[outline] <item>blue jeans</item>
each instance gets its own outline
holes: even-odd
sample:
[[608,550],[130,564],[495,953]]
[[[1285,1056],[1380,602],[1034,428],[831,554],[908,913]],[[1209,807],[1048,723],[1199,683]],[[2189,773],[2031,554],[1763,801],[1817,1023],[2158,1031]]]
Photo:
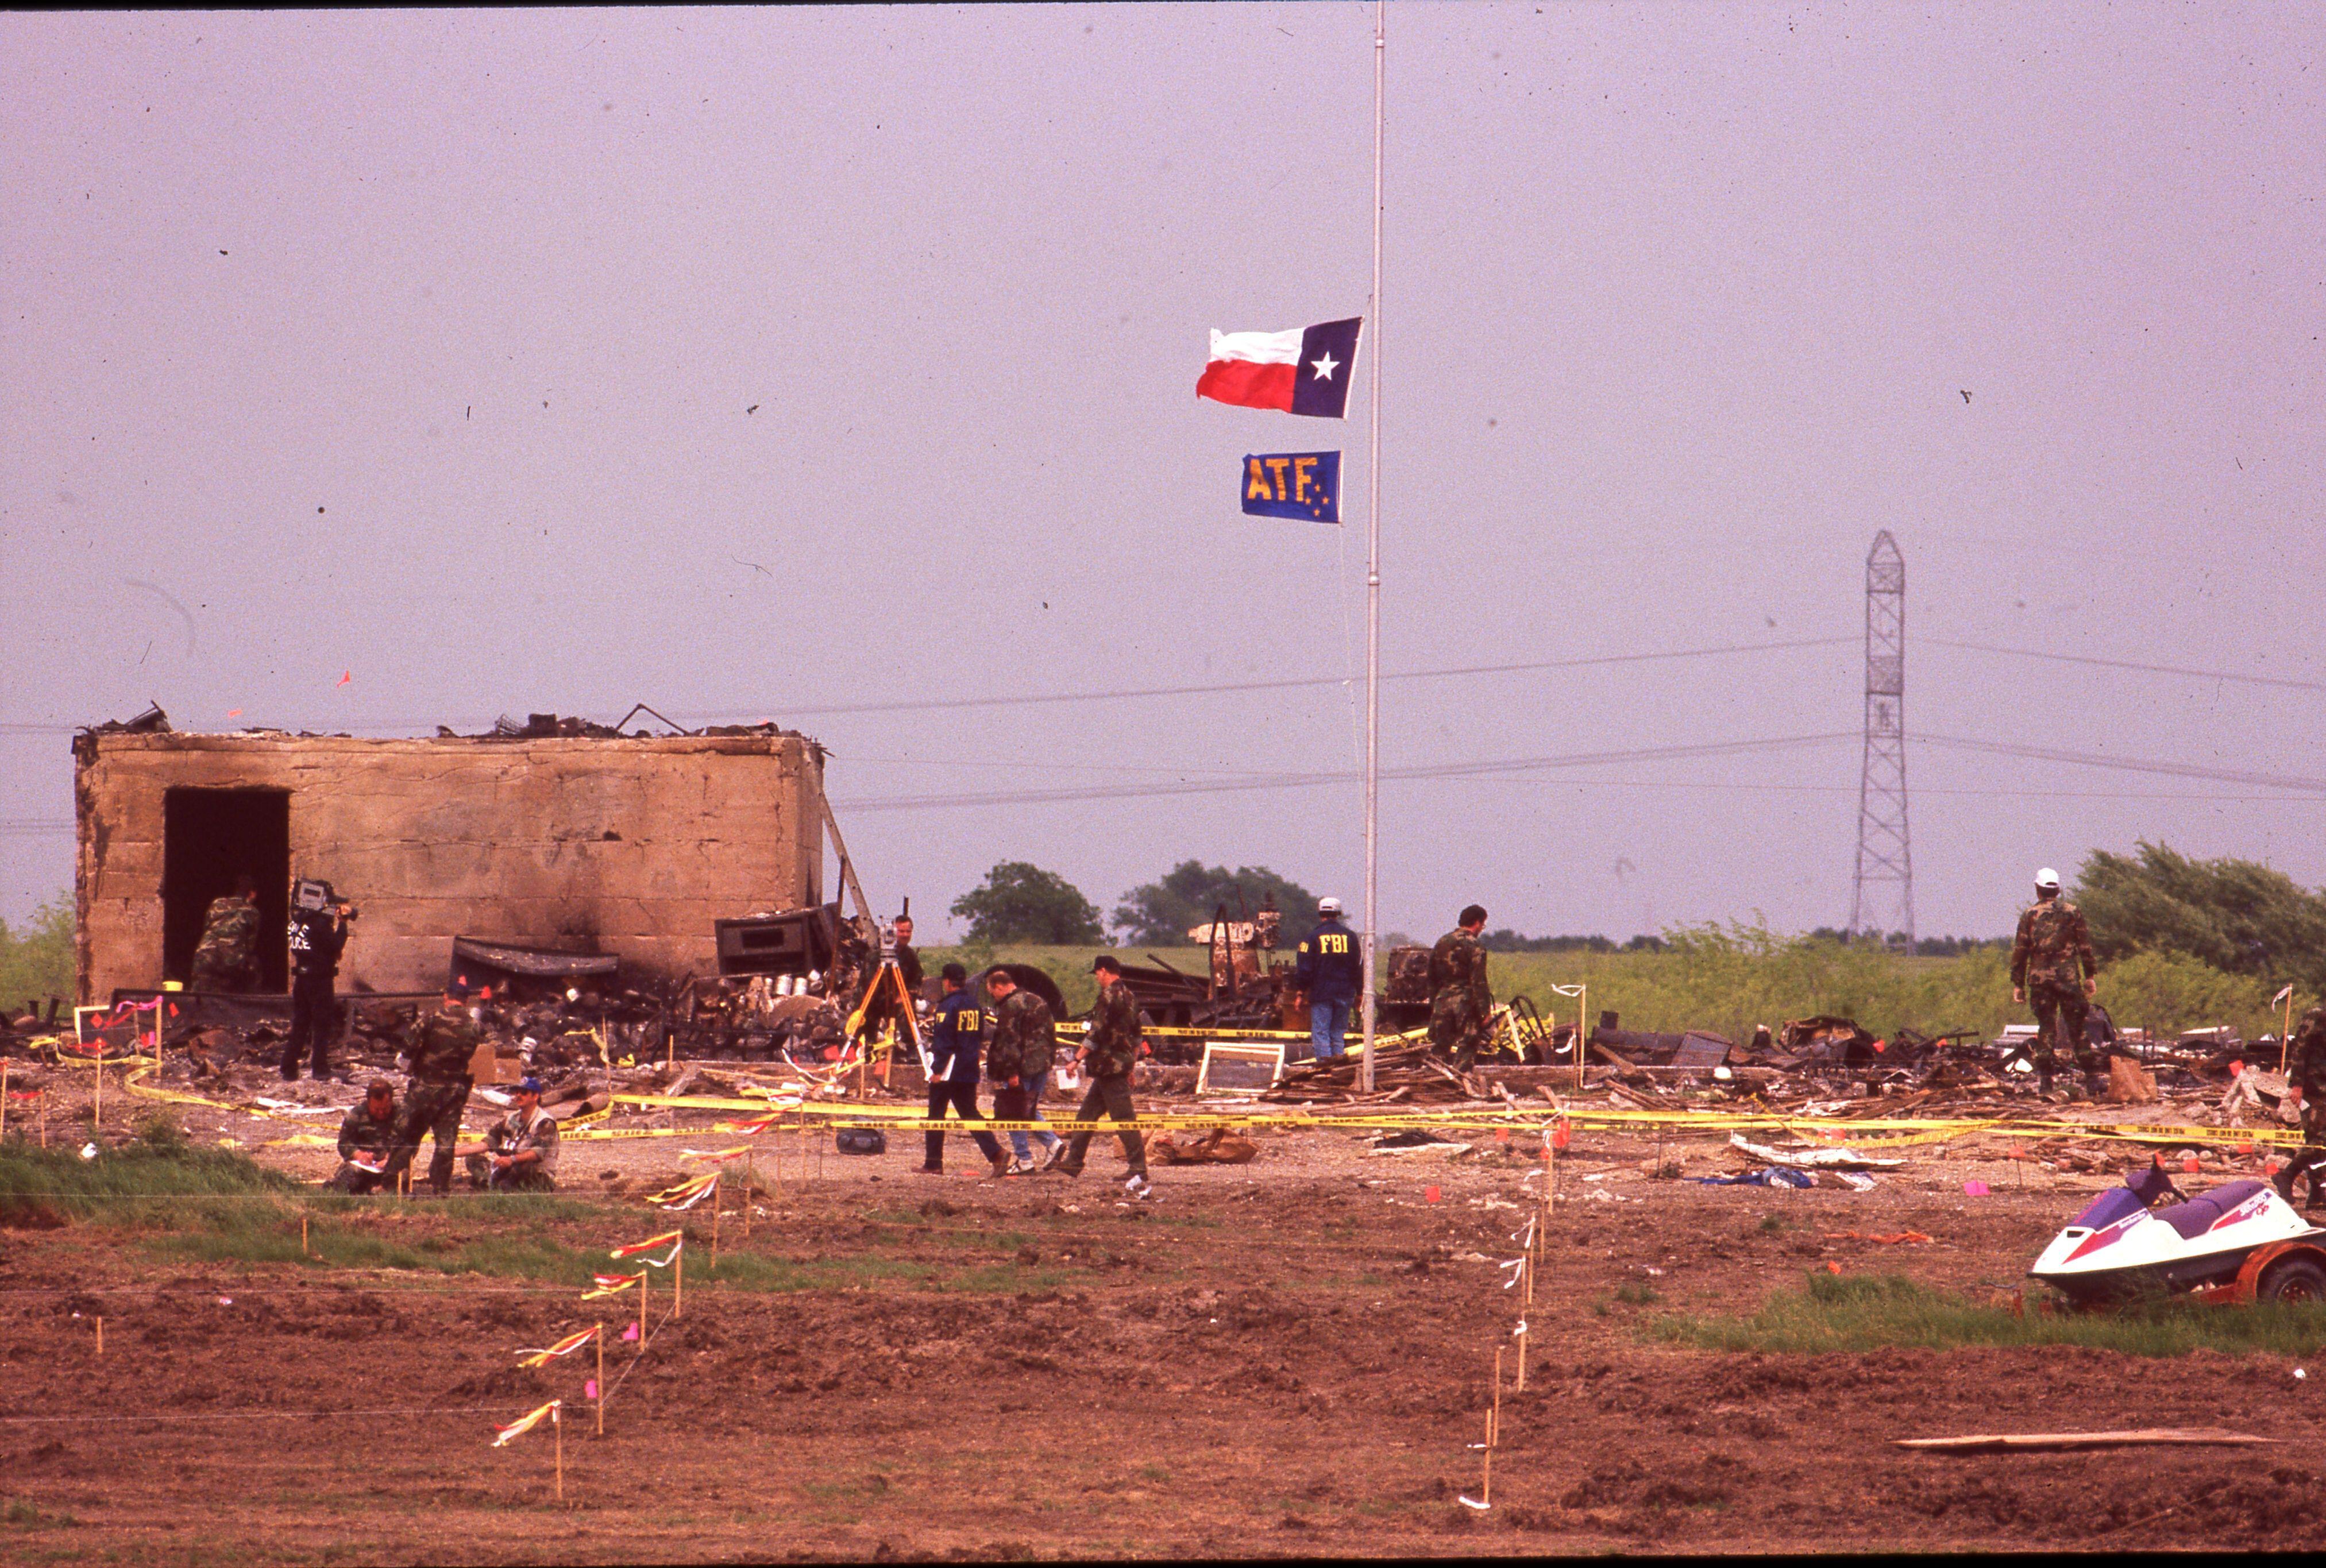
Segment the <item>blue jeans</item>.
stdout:
[[[1057,1136],[1048,1132],[1029,1133],[1020,1130],[1012,1130],[1009,1135],[1017,1158],[1021,1161],[1031,1161],[1030,1137],[1040,1137],[1046,1149],[1054,1147],[1061,1141]],[[1048,1074],[1045,1074],[1025,1084],[1028,1109],[1025,1120],[1047,1120],[1039,1114],[1039,1101],[1048,1084]]]
[[1317,1060],[1336,1060],[1345,1054],[1344,1041],[1353,1007],[1350,1002],[1317,1000],[1310,1003],[1312,1053]]

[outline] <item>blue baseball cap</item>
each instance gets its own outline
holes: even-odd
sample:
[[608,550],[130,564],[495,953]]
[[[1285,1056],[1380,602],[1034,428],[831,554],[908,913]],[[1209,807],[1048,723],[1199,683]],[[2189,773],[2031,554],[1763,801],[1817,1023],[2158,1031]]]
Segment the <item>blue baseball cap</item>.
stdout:
[[543,1092],[543,1086],[537,1078],[527,1076],[516,1085],[516,1092],[537,1095]]

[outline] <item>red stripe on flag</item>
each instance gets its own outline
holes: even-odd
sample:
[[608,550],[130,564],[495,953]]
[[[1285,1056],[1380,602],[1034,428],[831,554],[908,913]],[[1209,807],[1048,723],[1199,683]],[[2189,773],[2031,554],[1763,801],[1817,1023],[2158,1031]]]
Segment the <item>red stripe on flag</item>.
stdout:
[[1198,396],[1231,404],[1289,412],[1292,407],[1297,365],[1262,364],[1234,360],[1209,361],[1196,390]]

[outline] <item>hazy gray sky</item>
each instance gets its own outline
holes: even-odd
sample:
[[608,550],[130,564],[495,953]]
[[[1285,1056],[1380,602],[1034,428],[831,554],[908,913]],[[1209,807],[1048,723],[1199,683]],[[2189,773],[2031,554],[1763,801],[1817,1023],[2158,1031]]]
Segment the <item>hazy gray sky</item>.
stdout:
[[[1057,868],[1103,904],[1181,858],[1266,865],[1354,900],[1363,861],[1354,786],[876,810],[856,803],[1353,770],[1357,696],[1336,687],[932,712],[811,712],[850,704],[1358,673],[1363,533],[1238,515],[1242,453],[1343,446],[1362,498],[1366,376],[1383,379],[1384,667],[1412,670],[1838,637],[1836,645],[1387,684],[1383,760],[1390,767],[1840,735],[1786,750],[1386,784],[1382,924],[1434,933],[1473,897],[1520,929],[1614,933],[1760,912],[1787,928],[1845,919],[1855,839],[1863,556],[1887,526],[1908,558],[1910,732],[2313,780],[2326,777],[2319,694],[1934,646],[1939,639],[2326,682],[2315,641],[2326,344],[2326,9],[2312,6],[1391,6],[1385,323],[1344,426],[1196,402],[1207,334],[1369,315],[1370,5],[0,16],[1,723],[38,728],[127,716],[154,696],[182,728],[275,724],[409,734],[537,710],[778,719],[832,745],[831,785],[874,899],[933,914],[1005,857]],[[1911,755],[1921,930],[2005,932],[2033,867],[2147,837],[2326,882],[2325,793],[1989,755],[1916,740]],[[0,729],[0,916],[70,883],[69,737]]]

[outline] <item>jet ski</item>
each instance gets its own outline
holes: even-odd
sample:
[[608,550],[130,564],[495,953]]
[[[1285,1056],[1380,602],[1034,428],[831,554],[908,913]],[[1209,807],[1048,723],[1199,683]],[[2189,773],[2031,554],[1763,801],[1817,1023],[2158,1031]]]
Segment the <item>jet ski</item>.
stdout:
[[[2099,1303],[2137,1294],[2235,1286],[2239,1299],[2315,1296],[2326,1276],[2313,1279],[2326,1231],[2312,1227],[2266,1182],[2249,1179],[2228,1182],[2194,1198],[2184,1198],[2154,1164],[2100,1195],[2051,1242],[2027,1273],[2079,1303]],[[2154,1209],[2150,1204],[2167,1196],[2183,1201]],[[2262,1266],[2247,1279],[2247,1263]]]

